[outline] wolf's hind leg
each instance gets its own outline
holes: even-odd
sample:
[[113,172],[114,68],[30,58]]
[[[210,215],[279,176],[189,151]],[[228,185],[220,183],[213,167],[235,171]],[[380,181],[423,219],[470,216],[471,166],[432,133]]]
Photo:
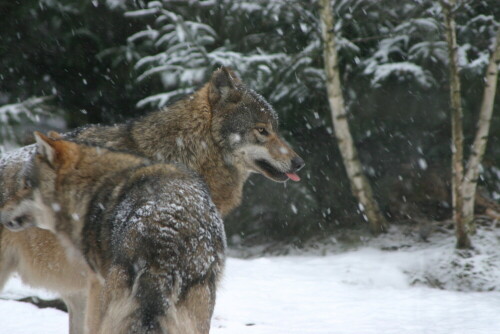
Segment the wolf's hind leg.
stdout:
[[101,296],[103,289],[103,285],[96,276],[90,278],[89,283],[87,296],[87,301],[85,315],[85,322],[86,334],[91,334],[98,333],[100,325],[102,319],[101,304]]
[[111,333],[118,334],[159,334],[163,332],[153,323],[145,324],[142,318],[142,314],[146,311],[140,304],[139,300],[134,293],[136,289],[131,286],[129,278],[129,273],[123,268],[119,266],[114,266],[109,270],[100,300],[101,308],[104,313],[99,328],[98,334],[107,334]]
[[169,311],[169,314],[166,319],[168,323],[168,333],[185,334],[209,334],[211,319],[215,304],[215,292],[216,286],[211,280],[205,279],[204,281],[195,285],[190,287],[183,298],[176,304],[176,307]]

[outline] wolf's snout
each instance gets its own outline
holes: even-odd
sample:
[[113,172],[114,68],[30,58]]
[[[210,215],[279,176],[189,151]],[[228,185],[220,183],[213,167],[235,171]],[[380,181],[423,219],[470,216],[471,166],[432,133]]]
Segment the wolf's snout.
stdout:
[[285,173],[288,178],[296,182],[300,181],[301,180],[299,176],[294,172],[296,172],[302,168],[305,164],[304,160],[298,156],[295,156],[295,157],[291,159],[291,171],[287,173]]
[[292,168],[294,171],[298,171],[304,167],[305,166],[305,162],[304,161],[301,157],[297,156],[291,160],[291,164]]
[[20,216],[22,217],[17,217],[3,223],[9,230],[14,231],[19,231],[29,227],[33,226],[33,224],[31,220],[26,216]]

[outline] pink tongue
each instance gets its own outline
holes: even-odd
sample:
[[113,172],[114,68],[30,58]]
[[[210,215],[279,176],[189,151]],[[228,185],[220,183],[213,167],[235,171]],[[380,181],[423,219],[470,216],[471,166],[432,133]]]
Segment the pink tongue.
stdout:
[[290,179],[296,182],[300,181],[301,180],[300,178],[297,174],[293,173],[286,173],[286,174],[289,178]]

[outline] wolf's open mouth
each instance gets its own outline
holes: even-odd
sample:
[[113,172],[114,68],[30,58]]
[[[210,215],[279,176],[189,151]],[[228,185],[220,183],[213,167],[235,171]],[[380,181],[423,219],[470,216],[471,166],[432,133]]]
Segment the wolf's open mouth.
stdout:
[[264,175],[271,179],[279,182],[283,182],[287,180],[289,178],[286,173],[284,173],[278,170],[271,165],[271,164],[264,160],[256,160],[255,163],[259,169],[263,172]]

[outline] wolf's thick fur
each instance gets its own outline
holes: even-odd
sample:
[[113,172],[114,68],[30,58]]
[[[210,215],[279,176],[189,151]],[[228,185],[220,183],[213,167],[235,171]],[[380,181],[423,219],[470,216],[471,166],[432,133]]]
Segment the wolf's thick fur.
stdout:
[[104,283],[101,293],[89,298],[89,314],[94,314],[95,318],[89,329],[89,333],[183,333],[187,334],[208,333],[215,300],[216,284],[223,268],[225,245],[225,237],[222,221],[203,181],[183,167],[161,163],[153,163],[137,156],[45,137],[38,133],[37,138],[39,153],[34,161],[32,184],[33,197],[26,196],[28,212],[35,217],[36,225],[53,231],[67,248],[73,251],[75,260],[83,259]]
[[[303,161],[278,135],[278,115],[264,99],[243,85],[233,72],[223,68],[214,72],[209,82],[195,93],[164,109],[126,123],[112,126],[98,126],[94,125],[79,129],[64,137],[68,139],[83,140],[99,145],[139,154],[156,161],[180,162],[201,175],[207,184],[213,201],[223,216],[240,204],[244,184],[250,173],[258,172],[275,181],[281,182],[290,178],[297,180],[295,172],[304,165]],[[85,270],[64,259],[58,242],[50,233],[34,227],[15,234],[0,225],[0,288],[12,272],[19,271],[24,282],[32,285],[46,287],[62,294],[63,299],[70,304],[81,305],[79,297],[73,302],[75,292],[81,291],[84,284],[69,277],[81,275],[85,280]],[[0,208],[13,199],[22,190],[31,186],[24,183],[23,176],[29,169],[29,160],[24,157],[18,160],[6,158],[0,165],[0,186],[4,187],[0,198]],[[79,326],[72,323],[74,314],[82,314],[81,309],[75,310],[70,306],[70,317],[71,329]],[[0,219],[5,224],[17,217],[0,213]],[[62,268],[64,275],[49,265],[52,261]],[[22,271],[19,266],[21,262],[29,264]],[[57,283],[68,279],[69,285]],[[31,154],[34,149],[26,149]],[[82,331],[71,331],[76,334]]]

